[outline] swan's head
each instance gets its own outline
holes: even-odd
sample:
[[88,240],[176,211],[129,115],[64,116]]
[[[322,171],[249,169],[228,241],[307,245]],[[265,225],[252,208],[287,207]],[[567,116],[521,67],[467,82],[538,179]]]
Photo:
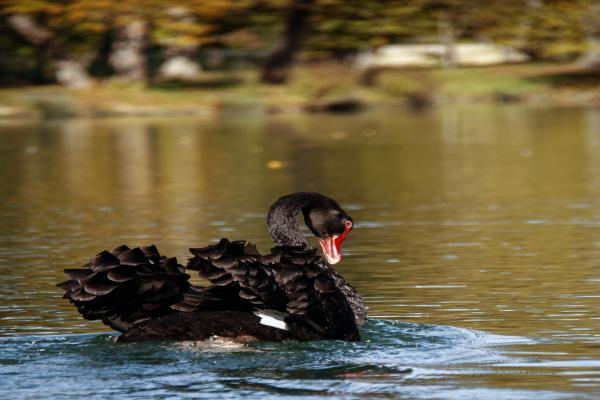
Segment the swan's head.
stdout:
[[304,215],[306,224],[319,240],[325,258],[329,264],[335,264],[342,260],[341,251],[342,243],[345,239],[350,231],[353,227],[353,220],[333,199],[323,196],[324,197],[305,211]]
[[341,259],[341,245],[353,226],[353,220],[339,205],[335,200],[316,192],[298,192],[283,196],[276,201],[270,208],[267,219],[269,232],[274,242],[279,246],[287,246],[310,247],[296,219],[297,215],[302,212],[306,225],[319,240],[326,260],[331,264],[337,264]]

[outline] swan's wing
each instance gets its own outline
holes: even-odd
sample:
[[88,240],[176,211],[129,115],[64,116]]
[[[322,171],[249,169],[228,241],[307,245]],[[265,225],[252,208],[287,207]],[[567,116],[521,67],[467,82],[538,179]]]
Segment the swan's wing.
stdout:
[[64,272],[70,279],[57,285],[65,291],[64,297],[74,304],[86,320],[101,320],[114,329],[124,332],[140,321],[161,316],[173,312],[171,305],[181,301],[187,292],[201,292],[201,290],[193,290],[188,280],[189,276],[175,258],[162,257],[155,246],[130,249],[126,246],[121,246],[110,252],[104,251],[95,256],[91,261],[80,269],[68,269]]
[[364,300],[354,287],[344,280],[342,276],[332,271],[331,276],[336,286],[344,295],[351,307],[354,313],[356,325],[361,328],[367,321],[368,306],[365,304]]
[[[218,244],[202,248],[191,248],[190,252],[194,255],[189,261],[186,267],[189,270],[198,271],[200,277],[210,281],[213,286],[209,289],[222,288],[221,291],[230,293],[235,299],[237,310],[245,304],[245,309],[260,308],[269,308],[277,310],[285,310],[286,298],[273,276],[271,265],[279,260],[279,255],[273,254],[264,257],[258,253],[255,246],[244,241],[236,241],[232,242],[223,238]],[[229,303],[222,308],[231,310]]]
[[314,249],[305,250],[284,248],[274,248],[272,254],[261,256],[254,246],[243,241],[231,242],[223,238],[218,244],[204,248],[194,248],[190,250],[194,256],[187,265],[187,269],[198,271],[201,277],[208,280],[216,287],[226,288],[237,295],[241,302],[245,302],[254,309],[278,311],[291,326],[295,324],[307,325],[318,331],[325,337],[343,337],[347,340],[358,340],[358,333],[352,309],[343,293],[338,289],[331,270],[322,261]]
[[280,288],[284,291],[288,300],[286,308],[293,316],[297,316],[327,337],[347,340],[351,341],[360,339],[352,307],[345,295],[337,285],[335,272],[325,264],[315,250],[304,250],[284,249],[281,258],[276,266],[278,270],[274,275]]

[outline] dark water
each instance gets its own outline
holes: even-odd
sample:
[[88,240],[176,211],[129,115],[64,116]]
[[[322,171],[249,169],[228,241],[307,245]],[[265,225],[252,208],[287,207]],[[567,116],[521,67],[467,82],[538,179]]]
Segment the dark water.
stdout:
[[[92,120],[0,123],[0,394],[2,398],[149,397],[156,398],[266,396],[356,398],[488,398],[591,399],[600,397],[600,110],[473,106],[413,114],[387,110],[350,116],[267,116],[246,110],[207,120]],[[339,200],[358,224],[345,243],[345,258],[337,269],[363,293],[370,307],[371,322],[365,329],[363,343],[264,344],[238,348],[217,344],[195,346],[170,343],[114,345],[102,324],[81,320],[53,285],[62,278],[61,269],[80,265],[100,250],[118,245],[155,243],[164,253],[185,259],[187,247],[203,245],[222,237],[251,239],[266,251],[270,246],[264,222],[268,205],[281,194],[300,190],[319,190]]]

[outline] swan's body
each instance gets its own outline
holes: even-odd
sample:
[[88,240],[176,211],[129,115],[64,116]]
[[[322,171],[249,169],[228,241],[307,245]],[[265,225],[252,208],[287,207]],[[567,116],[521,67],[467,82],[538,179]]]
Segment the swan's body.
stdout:
[[[205,340],[214,336],[234,338],[242,341],[255,340],[278,341],[289,339],[300,340],[334,339],[356,341],[360,339],[358,329],[366,320],[366,307],[358,293],[306,243],[295,216],[302,212],[310,229],[319,237],[326,257],[332,263],[339,261],[341,243],[352,227],[352,220],[333,200],[315,193],[298,193],[282,197],[271,208],[268,219],[270,233],[277,245],[268,256],[259,254],[254,245],[241,241],[221,240],[217,245],[190,249],[193,255],[185,269],[173,258],[162,257],[154,246],[130,249],[125,246],[100,253],[81,269],[65,270],[69,280],[58,285],[66,291],[65,295],[86,319],[99,320],[123,333],[116,340],[122,342],[154,340]],[[212,285],[203,287],[191,285],[186,270],[197,272]]]

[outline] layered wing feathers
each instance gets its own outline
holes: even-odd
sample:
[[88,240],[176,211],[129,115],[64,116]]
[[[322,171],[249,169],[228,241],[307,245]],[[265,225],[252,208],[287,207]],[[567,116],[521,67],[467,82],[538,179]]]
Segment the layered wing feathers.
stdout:
[[79,269],[68,269],[64,272],[70,279],[57,285],[66,292],[63,297],[75,305],[84,318],[91,320],[101,320],[106,324],[119,331],[125,331],[135,324],[145,319],[158,317],[172,312],[170,306],[183,299],[183,294],[190,289],[189,276],[175,258],[162,257],[155,246],[129,249],[125,246],[121,246],[110,252],[104,251],[95,256],[90,262]]
[[268,256],[261,256],[254,245],[241,241],[231,242],[223,238],[218,244],[202,248],[189,249],[194,256],[187,265],[187,270],[198,271],[199,275],[216,286],[226,288],[237,294],[240,299],[248,302],[252,307],[260,309],[270,309],[289,313],[291,321],[309,325],[326,336],[337,337],[344,335],[348,336],[348,340],[357,340],[358,334],[353,311],[345,295],[336,285],[332,270],[324,264],[315,249],[287,248],[276,247]]
[[273,270],[269,267],[279,261],[279,257],[275,256],[264,257],[259,254],[254,245],[241,241],[232,242],[223,238],[218,244],[202,248],[191,248],[190,252],[194,255],[189,261],[186,268],[190,270],[197,271],[202,278],[206,279],[216,286],[226,287],[232,291],[241,299],[257,307],[280,309],[285,302],[285,295],[278,286],[273,276]]
[[299,331],[314,330],[324,338],[359,340],[357,325],[365,321],[361,312],[362,300],[351,287],[324,262],[314,249],[275,247],[269,255],[261,255],[253,244],[222,239],[219,243],[208,247],[189,249],[193,255],[186,267],[188,271],[197,271],[201,277],[209,281],[212,286],[204,287],[192,286],[189,281],[190,277],[176,259],[162,256],[154,246],[131,249],[123,245],[110,252],[104,250],[81,268],[64,270],[69,279],[57,285],[65,291],[64,298],[69,299],[86,319],[102,321],[118,331],[125,332],[140,322],[178,312],[188,313],[213,311],[248,312],[255,310],[274,310],[288,315],[286,322]]

